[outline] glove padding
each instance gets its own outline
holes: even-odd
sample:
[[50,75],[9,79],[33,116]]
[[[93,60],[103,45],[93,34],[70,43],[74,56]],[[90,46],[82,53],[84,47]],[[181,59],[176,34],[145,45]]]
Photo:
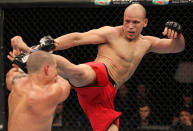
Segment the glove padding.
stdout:
[[182,27],[179,23],[172,21],[168,21],[167,23],[166,21],[165,27],[168,27],[168,29],[171,29],[175,31],[179,34],[182,33]]
[[55,43],[53,38],[50,36],[43,36],[45,37],[41,38],[39,47],[38,48],[39,50],[48,51],[46,52],[53,51],[51,50],[55,47],[54,43]]
[[27,53],[21,53],[20,55],[16,56],[12,63],[12,64],[16,64],[17,65],[26,73],[27,73],[26,63],[29,56],[29,54]]

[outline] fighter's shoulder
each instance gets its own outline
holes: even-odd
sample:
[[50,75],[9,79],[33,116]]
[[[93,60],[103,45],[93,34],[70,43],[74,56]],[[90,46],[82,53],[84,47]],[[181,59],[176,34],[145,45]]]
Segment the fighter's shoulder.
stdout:
[[68,81],[69,80],[64,79],[60,76],[58,74],[57,78],[56,83],[53,85],[57,87],[55,88],[66,89],[71,87]]
[[20,78],[14,81],[16,82],[12,83],[11,88],[11,92],[14,91],[16,93],[21,95],[28,94],[29,90],[30,92],[29,85],[29,81],[28,77],[24,76]]
[[11,86],[15,84],[19,84],[19,85],[26,82],[27,80],[27,74],[23,73],[22,74],[18,74],[13,77],[11,82]]
[[120,26],[114,26],[116,27],[110,26],[104,26],[100,28],[98,28],[105,31],[109,33],[112,32],[113,33],[114,32],[118,32],[120,30]]
[[98,29],[101,29],[108,30],[114,28],[111,26],[103,26]]
[[116,27],[110,26],[105,26],[100,28],[103,33],[102,34],[108,38],[110,38],[111,40],[112,37],[119,36],[121,31],[121,27],[119,26],[114,26]]
[[58,102],[61,102],[65,100],[68,96],[70,94],[71,86],[67,80],[62,78],[63,77],[58,76],[57,79],[56,83],[54,84],[52,88],[53,88],[54,92],[53,93],[54,96],[52,97],[54,97],[58,100],[60,101]]

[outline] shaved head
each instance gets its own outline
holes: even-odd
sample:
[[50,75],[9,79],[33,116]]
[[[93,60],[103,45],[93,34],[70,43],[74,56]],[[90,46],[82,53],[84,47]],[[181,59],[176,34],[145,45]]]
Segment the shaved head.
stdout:
[[27,61],[27,67],[28,73],[34,73],[40,71],[43,66],[45,65],[49,65],[51,66],[56,64],[55,60],[54,59],[51,54],[48,53],[43,51],[37,51],[31,54],[30,55]]
[[135,11],[136,12],[140,13],[143,18],[146,18],[146,11],[144,7],[140,4],[132,4],[130,5],[125,9],[124,16],[131,12]]
[[123,28],[124,34],[129,40],[133,40],[138,38],[138,37],[141,33],[143,29],[143,28],[147,26],[148,20],[146,17],[146,11],[144,7],[140,4],[132,4],[130,5],[125,9],[123,23]]

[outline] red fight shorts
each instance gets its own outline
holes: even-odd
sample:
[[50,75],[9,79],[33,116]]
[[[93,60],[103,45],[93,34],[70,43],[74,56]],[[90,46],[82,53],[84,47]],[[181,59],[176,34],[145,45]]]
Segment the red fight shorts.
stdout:
[[79,102],[83,110],[87,116],[89,120],[94,131],[106,131],[108,128],[113,122],[119,127],[119,117],[121,114],[121,112],[118,112],[114,110],[114,99],[116,95],[117,91],[110,81],[109,80],[107,71],[105,65],[99,62],[90,62],[86,64],[92,67],[92,68],[96,73],[96,81],[95,86],[89,87],[83,87],[75,88],[76,91],[78,96]]

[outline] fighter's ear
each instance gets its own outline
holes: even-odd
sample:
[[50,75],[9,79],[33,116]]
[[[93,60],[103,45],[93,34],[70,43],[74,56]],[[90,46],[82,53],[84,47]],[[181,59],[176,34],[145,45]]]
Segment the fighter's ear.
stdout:
[[49,70],[50,66],[48,65],[44,65],[43,69],[44,67],[44,71],[45,75],[49,75]]
[[144,27],[146,27],[148,23],[148,19],[146,17],[144,20]]

